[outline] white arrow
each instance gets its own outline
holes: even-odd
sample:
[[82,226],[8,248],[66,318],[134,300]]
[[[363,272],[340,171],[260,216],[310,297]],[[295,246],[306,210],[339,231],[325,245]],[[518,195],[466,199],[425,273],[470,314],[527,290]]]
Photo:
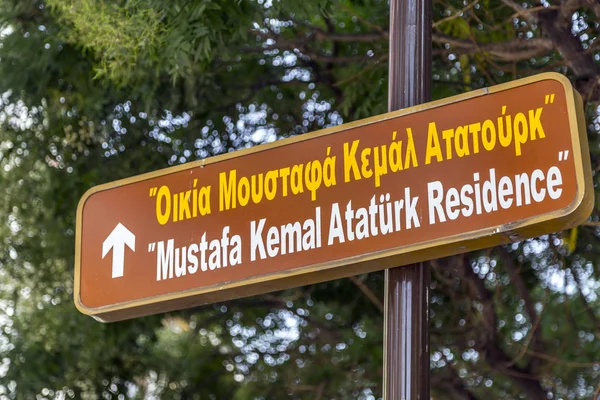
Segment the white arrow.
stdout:
[[109,253],[111,249],[113,250],[112,265],[112,278],[122,277],[124,272],[124,261],[125,245],[135,252],[135,235],[119,222],[103,243],[102,250],[102,259]]

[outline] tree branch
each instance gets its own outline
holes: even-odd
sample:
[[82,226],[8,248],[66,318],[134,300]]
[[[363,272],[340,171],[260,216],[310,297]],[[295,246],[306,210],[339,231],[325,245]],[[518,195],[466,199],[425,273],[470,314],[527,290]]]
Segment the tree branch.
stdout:
[[462,9],[457,11],[453,14],[434,23],[433,22],[432,28],[436,28],[440,25],[446,22],[448,22],[457,18],[463,15],[463,13],[469,10],[479,3],[479,0],[476,0],[470,3]]
[[361,291],[376,307],[379,311],[384,312],[384,306],[380,299],[358,278],[355,276],[348,277]]
[[[545,353],[545,348],[541,334],[541,331],[537,329],[539,322],[535,308],[535,304],[525,283],[512,257],[505,247],[499,246],[497,249],[497,253],[499,254],[508,273],[511,281],[514,285],[518,295],[522,298],[525,304],[526,313],[528,314],[529,320],[532,325],[531,340],[529,344],[536,352]],[[535,363],[532,366],[532,370],[537,372],[539,367],[539,363]]]
[[437,33],[432,36],[433,43],[449,44],[461,50],[465,50],[471,53],[483,52],[502,61],[514,61],[525,60],[542,54],[555,48],[552,40],[546,38],[516,39],[510,41],[487,43],[473,43],[471,40],[459,39],[443,34]]
[[595,329],[595,334],[596,338],[600,340],[600,322],[596,316],[594,311],[589,304],[582,291],[582,284],[581,280],[579,276],[579,270],[572,270],[572,274],[576,283],[576,285],[580,294],[580,297],[584,305],[585,310]]
[[526,394],[528,399],[537,400],[546,400],[546,392],[541,385],[540,378],[526,367],[522,368],[510,365],[511,359],[501,348],[499,344],[499,338],[496,325],[497,317],[494,303],[493,294],[485,287],[484,283],[473,270],[466,254],[455,258],[458,263],[463,276],[469,286],[473,292],[473,297],[478,299],[482,303],[483,328],[482,335],[477,348],[492,367],[510,377],[515,384]]
[[[596,98],[600,83],[600,66],[594,62],[593,57],[586,52],[578,38],[573,35],[570,28],[571,18],[572,13],[564,12],[560,9],[552,9],[546,8],[534,11],[530,9],[523,8],[512,0],[501,0],[506,4],[515,10],[532,24],[538,24],[546,34],[560,54],[566,61],[570,69],[574,72],[577,77],[576,87],[583,96],[584,100],[590,98]],[[600,7],[597,3],[590,0],[584,0],[587,4],[593,7],[594,12],[600,14]],[[585,2],[570,1],[570,7],[575,9],[580,7]]]
[[[313,59],[326,62],[345,63],[368,59],[367,55],[361,56],[333,57],[320,54],[314,51],[309,45],[312,40],[326,40],[334,42],[347,42],[351,43],[364,42],[372,42],[376,40],[388,40],[389,35],[387,31],[362,33],[356,34],[328,32],[316,27],[308,27],[314,32],[301,39],[292,40],[284,38],[280,35],[253,30],[250,32],[264,39],[270,39],[275,42],[255,49],[246,49],[246,51],[264,51],[276,49],[293,51],[296,49]],[[546,38],[516,39],[508,41],[487,43],[474,43],[470,40],[460,39],[440,33],[433,33],[432,38],[433,43],[442,44],[449,44],[457,49],[471,53],[477,53],[484,52],[489,56],[501,61],[519,61],[538,56],[555,48],[552,40]]]

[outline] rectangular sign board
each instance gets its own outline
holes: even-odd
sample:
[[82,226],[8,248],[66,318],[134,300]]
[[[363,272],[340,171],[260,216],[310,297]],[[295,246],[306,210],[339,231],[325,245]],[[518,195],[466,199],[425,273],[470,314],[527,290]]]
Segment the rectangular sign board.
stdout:
[[590,215],[593,204],[593,187],[581,97],[561,74],[547,73],[249,149],[239,151],[94,187],[81,198],[77,212],[74,301],[79,310],[102,321],[115,321],[345,277],[512,242],[578,225]]

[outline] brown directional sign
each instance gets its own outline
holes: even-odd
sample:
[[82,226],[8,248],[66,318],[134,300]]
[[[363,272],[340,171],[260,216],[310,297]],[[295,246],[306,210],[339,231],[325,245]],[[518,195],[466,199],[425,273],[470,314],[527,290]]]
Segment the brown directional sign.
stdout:
[[77,212],[74,303],[84,313],[103,321],[114,321],[344,277],[511,242],[576,225],[588,218],[593,202],[591,174],[581,99],[565,77],[557,74],[544,74],[288,139],[94,187],[82,197]]

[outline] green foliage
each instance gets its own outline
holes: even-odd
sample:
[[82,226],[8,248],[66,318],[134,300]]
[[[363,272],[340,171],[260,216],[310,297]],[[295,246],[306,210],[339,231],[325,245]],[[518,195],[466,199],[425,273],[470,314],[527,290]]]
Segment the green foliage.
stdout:
[[127,2],[123,5],[105,3],[87,0],[63,1],[55,1],[50,0],[47,4],[55,10],[66,29],[62,30],[64,38],[69,43],[82,43],[84,50],[94,52],[100,61],[96,69],[97,76],[107,75],[114,80],[121,79],[125,76],[133,74],[136,69],[136,63],[142,58],[150,58],[164,44],[161,37],[163,33],[160,26],[161,14],[151,9],[145,8],[143,2]]

